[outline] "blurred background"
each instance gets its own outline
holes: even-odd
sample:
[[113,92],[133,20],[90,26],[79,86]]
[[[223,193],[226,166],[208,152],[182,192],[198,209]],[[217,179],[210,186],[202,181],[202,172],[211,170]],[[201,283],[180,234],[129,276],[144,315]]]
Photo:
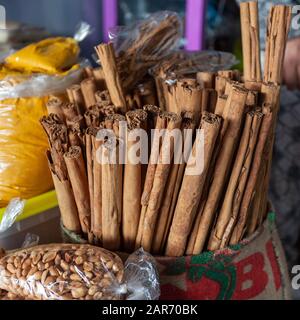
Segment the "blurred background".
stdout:
[[[15,48],[25,43],[45,36],[45,32],[51,35],[73,35],[79,22],[84,21],[88,22],[92,27],[94,31],[82,44],[82,55],[89,58],[93,52],[94,45],[99,44],[106,35],[105,28],[111,21],[105,21],[105,19],[110,20],[113,16],[117,25],[128,25],[139,19],[143,19],[150,14],[159,10],[167,10],[176,11],[184,20],[186,16],[187,7],[191,1],[181,0],[167,0],[163,1],[143,0],[73,0],[28,0],[24,1],[20,0],[2,0],[1,3],[6,9],[7,18],[9,22],[9,35],[1,35],[2,49]],[[218,49],[226,51],[237,51],[240,36],[239,31],[239,11],[238,7],[234,1],[218,0],[209,0],[206,9],[205,48]],[[109,8],[113,8],[113,3],[116,3],[116,14],[113,14]],[[109,14],[105,14],[105,3],[108,6]],[[220,28],[220,25],[226,21],[226,28]]]

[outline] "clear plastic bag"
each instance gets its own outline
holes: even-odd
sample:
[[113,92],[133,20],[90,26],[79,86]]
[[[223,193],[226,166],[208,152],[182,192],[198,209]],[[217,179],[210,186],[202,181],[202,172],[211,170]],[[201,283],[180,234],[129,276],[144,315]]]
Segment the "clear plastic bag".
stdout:
[[227,70],[231,68],[239,62],[233,54],[227,52],[213,51],[185,52],[183,51],[178,51],[178,52],[171,54],[163,60],[150,70],[150,73],[155,77],[160,77],[166,79],[169,77],[175,78],[179,78],[186,75],[195,74],[198,72],[216,72],[220,70]]
[[25,204],[25,201],[18,198],[16,198],[11,200],[4,213],[0,224],[0,233],[4,232],[10,228],[13,224],[19,215],[23,212]]
[[127,91],[131,90],[147,73],[149,69],[156,65],[159,61],[175,50],[179,49],[180,43],[180,39],[182,38],[183,30],[182,22],[177,13],[168,11],[163,11],[152,14],[146,19],[125,27],[117,27],[111,30],[109,36],[114,45],[116,51],[118,66],[124,89]]
[[158,275],[153,258],[141,250],[130,256],[124,267],[122,260],[115,254],[104,249],[87,245],[63,244],[55,244],[51,245],[44,245],[21,250],[6,255],[0,261],[0,289],[5,290],[24,299],[43,300],[95,300],[144,299],[148,300],[157,299],[160,293]]

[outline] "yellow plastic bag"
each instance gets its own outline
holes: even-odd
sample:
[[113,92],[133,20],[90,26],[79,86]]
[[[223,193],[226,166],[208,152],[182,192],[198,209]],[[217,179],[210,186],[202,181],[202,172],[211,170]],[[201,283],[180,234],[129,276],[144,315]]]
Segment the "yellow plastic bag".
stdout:
[[21,197],[23,199],[27,199],[50,190],[53,186],[51,176],[47,164],[45,153],[48,146],[47,140],[43,130],[38,120],[47,113],[45,105],[47,98],[39,97],[7,99],[0,101],[0,208],[6,206],[10,199],[17,197]]
[[31,44],[9,56],[5,60],[5,64],[7,68],[14,70],[18,70],[23,72],[42,73],[50,74],[51,75],[63,73],[77,63],[80,51],[77,40],[70,38],[56,37],[58,38],[49,38],[36,43]]

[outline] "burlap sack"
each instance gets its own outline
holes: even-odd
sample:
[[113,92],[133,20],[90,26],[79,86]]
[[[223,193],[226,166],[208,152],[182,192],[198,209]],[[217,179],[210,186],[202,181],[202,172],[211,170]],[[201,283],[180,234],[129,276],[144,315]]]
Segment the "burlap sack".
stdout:
[[[268,300],[287,300],[291,299],[291,283],[288,274],[285,256],[278,234],[275,223],[275,214],[270,213],[264,224],[251,238],[244,241],[239,245],[234,247],[214,252],[207,252],[197,256],[176,258],[160,257],[156,257],[157,265],[160,274],[161,290],[161,300],[184,300],[188,299],[199,300],[249,300],[253,299]],[[66,242],[78,242],[79,237],[66,232],[63,227]],[[127,255],[120,254],[125,260]]]

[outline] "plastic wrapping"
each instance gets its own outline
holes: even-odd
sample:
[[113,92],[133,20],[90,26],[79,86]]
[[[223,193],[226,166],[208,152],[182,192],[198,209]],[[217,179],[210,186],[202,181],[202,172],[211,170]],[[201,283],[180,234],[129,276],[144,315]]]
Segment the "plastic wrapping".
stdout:
[[158,275],[153,258],[141,250],[130,256],[124,267],[121,259],[115,254],[104,249],[87,245],[61,244],[53,244],[34,247],[7,254],[0,261],[0,289],[5,290],[24,299],[45,300],[97,300],[144,299],[150,300],[158,298],[160,293]]
[[163,60],[150,70],[150,72],[154,77],[158,76],[167,79],[168,77],[179,78],[179,77],[197,73],[198,72],[216,72],[220,70],[227,70],[231,68],[239,62],[233,54],[225,52],[216,51],[186,52],[182,51],[178,51],[178,52],[171,54]]
[[25,204],[25,201],[18,198],[16,198],[11,200],[5,211],[0,224],[0,233],[4,232],[10,228],[13,224],[19,215],[23,212]]
[[114,45],[117,56],[118,66],[123,85],[125,90],[131,90],[147,73],[150,68],[156,65],[162,59],[175,50],[179,48],[181,39],[183,32],[182,22],[177,13],[168,11],[163,11],[152,14],[146,19],[125,27],[118,27],[111,30],[109,36]]
[[0,208],[6,206],[11,199],[17,197],[24,199],[28,199],[39,194],[49,191],[53,186],[53,184],[45,154],[48,147],[48,143],[47,138],[39,122],[42,117],[47,114],[46,104],[50,94],[57,94],[62,93],[70,86],[80,81],[82,74],[82,68],[88,64],[84,61],[81,66],[65,75],[60,75],[54,76],[43,74],[23,75],[19,75],[8,73],[0,82]]

